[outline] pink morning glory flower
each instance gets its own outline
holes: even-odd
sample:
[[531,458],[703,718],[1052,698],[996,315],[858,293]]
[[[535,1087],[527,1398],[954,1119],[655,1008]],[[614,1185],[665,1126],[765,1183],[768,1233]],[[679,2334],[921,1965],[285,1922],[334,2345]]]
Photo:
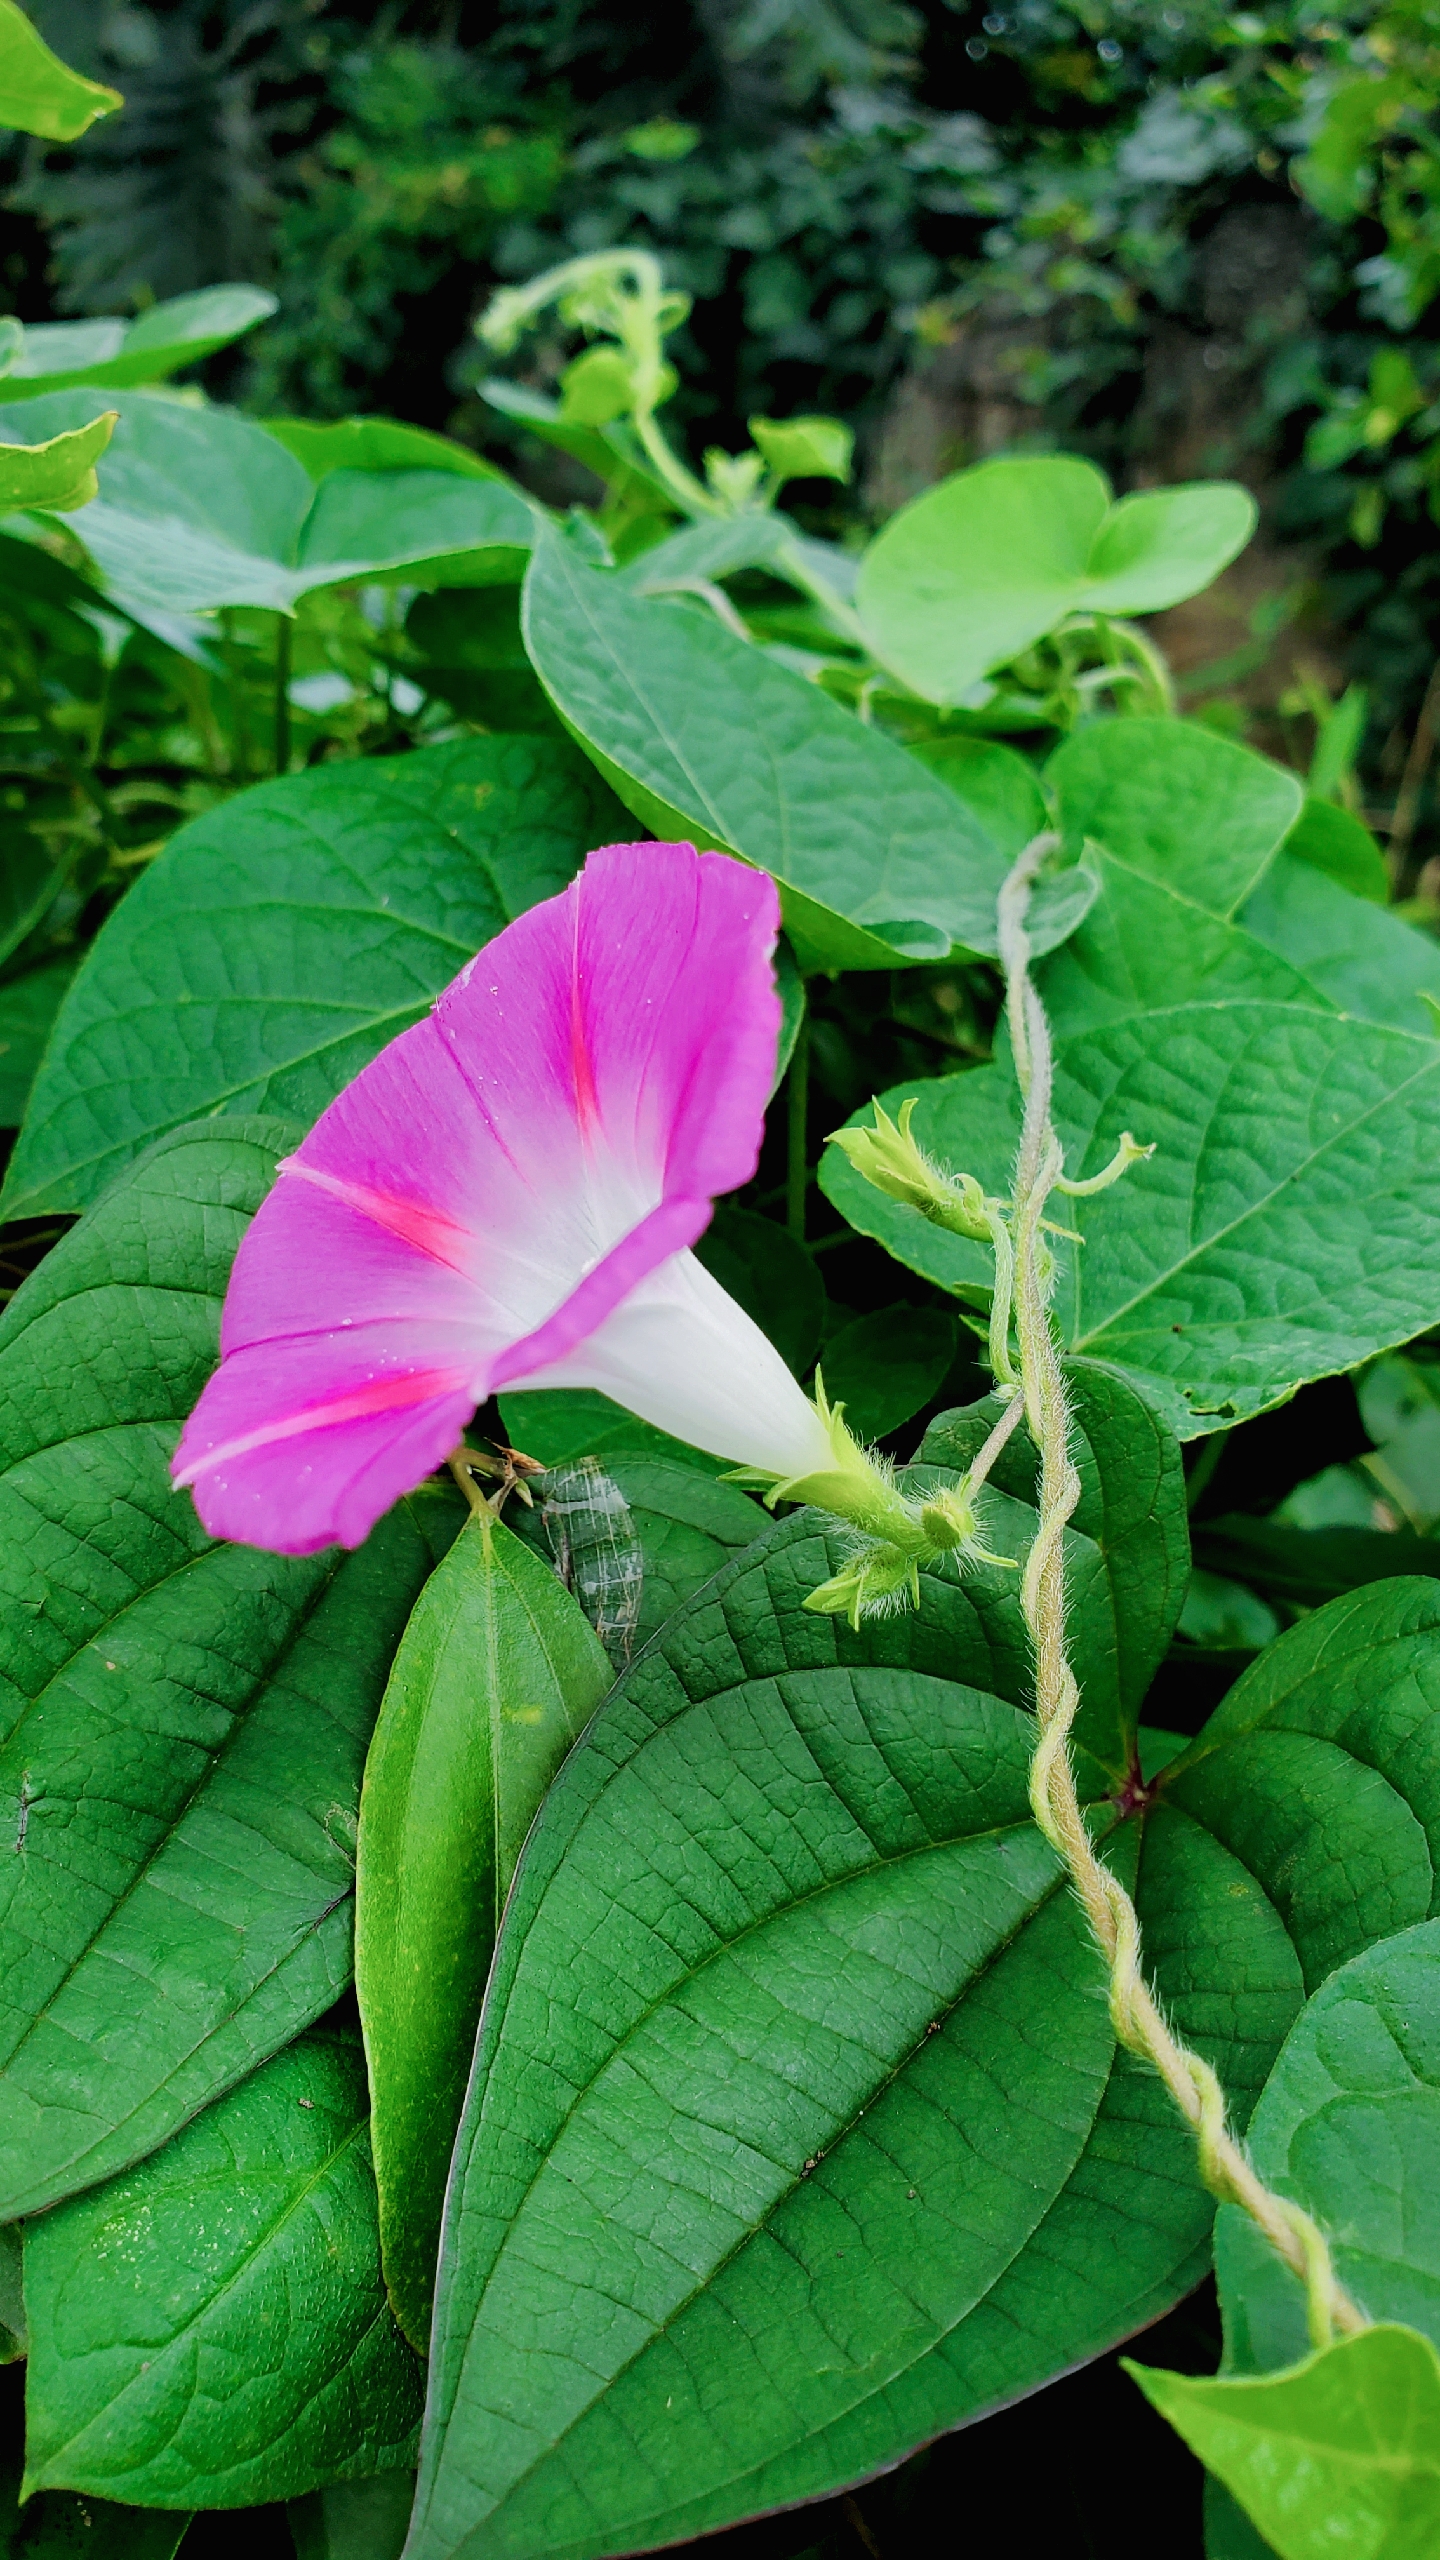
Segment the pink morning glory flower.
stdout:
[[729,857],[649,842],[597,850],[569,889],[511,923],[440,996],[430,1017],[395,1040],[337,1097],[281,1172],[240,1246],[224,1308],[220,1365],[187,1423],[173,1469],[212,1535],[290,1553],[361,1542],[379,1516],[453,1452],[475,1407],[496,1389],[525,1386],[598,1388],[676,1438],[775,1478],[802,1479],[834,1465],[834,1438],[764,1335],[688,1251],[710,1220],[714,1198],[754,1175],[781,1018],[770,959],[780,920],[773,880]]

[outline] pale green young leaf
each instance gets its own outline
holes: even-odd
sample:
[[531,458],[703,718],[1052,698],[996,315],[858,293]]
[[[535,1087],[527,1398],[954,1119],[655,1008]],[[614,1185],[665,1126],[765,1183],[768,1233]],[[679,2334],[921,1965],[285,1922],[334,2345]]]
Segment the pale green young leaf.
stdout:
[[547,1565],[498,1524],[466,1526],[427,1585],[400,1643],[369,1752],[361,1801],[356,1894],[356,1976],[372,2097],[372,2130],[386,2287],[402,2329],[422,2353],[427,2342],[447,2164],[464,2094],[482,1993],[501,1913],[526,1833],[555,1770],[612,1681],[608,1658],[577,1605]]
[[1112,506],[1109,484],[1094,465],[1074,457],[1046,456],[984,462],[923,493],[884,525],[862,560],[856,599],[867,636],[879,659],[927,700],[959,704],[987,673],[1012,659],[1074,612],[1148,613],[1205,587],[1245,544],[1256,522],[1254,501],[1234,483],[1202,483],[1138,495]]
[[[110,443],[119,412],[89,404],[86,417],[72,428],[61,425],[42,441],[28,444],[20,435],[0,442],[0,512],[35,509],[69,513],[91,505],[97,492],[96,463]],[[47,420],[32,419],[29,423],[42,429]]]
[[278,1109],[306,1125],[389,1039],[418,1019],[474,952],[524,909],[562,889],[590,849],[623,829],[624,818],[582,757],[553,740],[474,738],[398,757],[327,766],[259,787],[180,829],[103,926],[60,1013],[6,1182],[5,1215],[84,1206],[160,1131],[208,1110]]
[[[244,603],[289,613],[301,595],[317,588],[404,571],[421,585],[455,578],[518,577],[533,536],[533,517],[527,503],[499,479],[460,477],[450,469],[329,472],[317,487],[304,465],[266,430],[233,410],[197,407],[141,390],[116,394],[117,425],[106,458],[103,483],[81,537],[118,601],[138,612],[194,613]],[[85,430],[105,403],[104,393],[79,389],[48,394],[0,417],[0,482],[8,469],[7,446],[38,431]],[[8,504],[55,505],[58,499],[11,497]]]
[[52,142],[76,141],[100,117],[118,110],[124,102],[117,91],[76,74],[50,50],[15,0],[0,0],[0,127],[31,134]]
[[1239,2501],[1280,2560],[1428,2560],[1440,2543],[1440,2360],[1431,2341],[1404,2327],[1384,2323],[1343,2339],[1285,2372],[1245,2378],[1197,2378],[1124,2362],[1147,2397]]
[[0,377],[0,402],[32,399],[39,394],[79,387],[126,389],[163,379],[226,346],[273,314],[277,306],[274,295],[242,283],[213,286],[152,305],[135,320],[95,319],[26,326],[15,361]]
[[60,2487],[169,2508],[238,2507],[298,2496],[326,2482],[393,2470],[410,2460],[422,2395],[421,2367],[390,2316],[381,2274],[363,2055],[354,2034],[318,2028],[278,2054],[142,2165],[26,2226],[25,2279],[31,2334],[27,2381],[27,2489]]
[[361,1549],[290,1558],[210,1542],[168,1470],[180,1426],[215,1363],[221,1302],[234,1249],[295,1131],[270,1119],[173,1132],[49,1253],[0,1318],[0,1820],[0,2220],[37,2211],[142,2157],[333,2002],[348,1979],[355,1833],[363,1758],[394,1650],[413,1601],[454,1528],[454,1505],[426,1491],[396,1509]]
[[359,416],[338,420],[321,421],[284,417],[261,420],[264,430],[297,459],[313,481],[318,482],[339,468],[377,474],[398,471],[438,471],[469,479],[482,479],[514,486],[498,466],[453,439],[410,424],[381,416]]

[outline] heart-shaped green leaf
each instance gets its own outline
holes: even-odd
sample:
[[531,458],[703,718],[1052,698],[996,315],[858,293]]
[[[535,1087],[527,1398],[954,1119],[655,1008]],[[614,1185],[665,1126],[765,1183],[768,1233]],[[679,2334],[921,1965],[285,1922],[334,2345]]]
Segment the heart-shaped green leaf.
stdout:
[[325,2481],[393,2470],[408,2461],[422,2394],[420,2368],[386,2305],[380,2263],[363,2055],[356,2035],[324,2028],[302,2037],[143,2164],[27,2226],[24,2273],[32,2333],[27,2378],[27,2489],[61,2486],[142,2504],[195,2508],[244,2506],[299,2495]]
[[1279,2560],[1423,2560],[1440,2545],[1440,2360],[1430,2339],[1398,2325],[1379,2325],[1337,2342],[1287,2372],[1241,2379],[1199,2378],[1128,2364],[1126,2369],[1190,2446],[1239,2499]]
[[106,922],[59,1017],[3,1194],[5,1215],[84,1206],[158,1132],[208,1110],[277,1109],[306,1125],[386,1041],[422,1015],[441,988],[509,919],[565,886],[589,849],[624,830],[624,816],[583,759],[559,742],[487,737],[392,758],[328,766],[256,788],[180,830]]
[[499,1524],[465,1528],[425,1588],[399,1646],[368,1757],[361,1802],[356,1895],[356,1975],[372,2094],[372,2130],[386,2286],[401,2327],[422,2353],[427,2342],[448,2157],[462,2104],[486,1973],[519,1851],[554,1770],[611,1684],[610,1661],[576,1603],[545,1563]]
[[[191,613],[245,603],[287,612],[312,589],[405,570],[420,583],[481,583],[498,576],[517,577],[534,536],[532,511],[505,482],[442,470],[330,471],[317,487],[306,468],[260,425],[222,407],[197,408],[141,391],[116,395],[118,418],[98,498],[87,515],[82,539],[119,601],[141,612]],[[6,447],[47,432],[82,430],[91,435],[106,395],[81,389],[48,394],[0,417],[0,485],[17,464]],[[10,495],[7,505],[61,505],[59,498]]]
[[349,1976],[351,1892],[361,1767],[395,1646],[415,1597],[454,1528],[455,1506],[433,1491],[397,1508],[361,1550],[292,1559],[210,1542],[167,1471],[180,1426],[215,1360],[221,1300],[236,1243],[294,1133],[275,1121],[242,1121],[171,1134],[49,1255],[0,1317],[0,1813],[11,1852],[0,1865],[0,2219],[37,2211],[142,2157],[331,2003]]
[[[734,851],[777,877],[788,930],[803,969],[892,967],[900,960],[943,958],[955,942],[982,953],[996,950],[995,899],[1011,859],[965,804],[902,749],[697,606],[633,594],[616,574],[587,565],[569,544],[549,534],[538,544],[525,582],[523,623],[531,659],[558,712],[630,809],[655,831]],[[1036,901],[1035,947],[1048,948],[1072,930],[1094,889],[1085,874],[1070,871],[1048,884]]]
[[1254,501],[1237,483],[1199,483],[1135,495],[1112,505],[1109,484],[1093,465],[1073,457],[1049,456],[987,462],[955,475],[912,501],[886,524],[861,561],[856,601],[868,640],[880,660],[925,699],[955,705],[983,678],[1078,611],[1120,615],[1153,611],[1199,592],[1243,548],[1257,521]]
[[1094,839],[1136,874],[1153,880],[1212,914],[1230,918],[1264,875],[1301,811],[1302,791],[1294,776],[1195,722],[1140,718],[1100,722],[1076,732],[1053,755],[1045,771],[1066,836],[1077,853],[1086,838]]
[[59,142],[75,141],[100,117],[115,111],[124,103],[118,92],[75,73],[48,48],[15,0],[0,0],[0,126]]
[[[526,1849],[497,1954],[447,2209],[412,2560],[590,2560],[670,2542],[862,2478],[934,2434],[1040,2383],[1151,2317],[1195,2280],[1210,2218],[1187,2136],[1153,2079],[1113,2052],[1095,1958],[1053,1862],[1026,1818],[1032,1727],[961,1583],[923,1575],[921,1612],[859,1631],[802,1608],[843,1550],[804,1513],[770,1532],[667,1628],[609,1700],[563,1768]],[[1322,1966],[1429,1908],[1440,1698],[1417,1701],[1410,1652],[1364,1645],[1365,1673],[1346,1656],[1347,1601],[1284,1637],[1229,1720],[1109,1848],[1134,1881],[1150,1964],[1167,2010],[1219,2067],[1242,2127],[1257,2079]]]
[[[1440,2344],[1440,2219],[1436,2212],[1434,2167],[1440,2136],[1440,1923],[1432,1919],[1371,1947],[1328,1976],[1292,2028],[1258,2105],[1251,2129],[1251,2152],[1265,2182],[1304,2206],[1331,2236],[1336,2271],[1347,2290],[1372,2319],[1407,2323]],[[1225,2322],[1227,2371],[1269,2371],[1303,2359],[1309,2345],[1303,2290],[1234,2207],[1225,2209],[1216,2230],[1216,2262]],[[1433,1685],[1434,1664],[1416,1649],[1420,1676]]]
[[0,377],[0,403],[32,398],[38,394],[79,387],[127,389],[166,378],[182,367],[198,362],[253,328],[278,308],[274,295],[245,284],[226,284],[156,303],[134,320],[97,319],[27,326],[15,361]]
[[[1205,996],[1180,987],[1169,1002],[1069,1030],[1057,1021],[1055,1117],[1072,1177],[1100,1171],[1127,1130],[1157,1151],[1109,1192],[1063,1205],[1084,1245],[1058,1243],[1057,1315],[1068,1348],[1126,1371],[1185,1439],[1282,1402],[1302,1382],[1348,1368],[1440,1321],[1440,1209],[1432,1173],[1440,1143],[1440,1045],[1289,1001]],[[1020,1121],[1008,1062],[882,1096],[891,1115],[915,1098],[914,1136],[933,1156],[1007,1193]],[[833,1146],[821,1164],[821,1186],[852,1224],[941,1286],[987,1286],[993,1274],[986,1251],[870,1188]]]

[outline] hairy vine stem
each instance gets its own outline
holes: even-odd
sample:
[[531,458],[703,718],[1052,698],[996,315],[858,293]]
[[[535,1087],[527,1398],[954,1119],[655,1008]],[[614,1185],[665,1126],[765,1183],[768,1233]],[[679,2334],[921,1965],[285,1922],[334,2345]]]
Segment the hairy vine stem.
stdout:
[[1037,1824],[1064,1861],[1109,1971],[1109,2007],[1117,2040],[1152,2066],[1195,2134],[1201,2179],[1215,2198],[1241,2206],[1305,2287],[1310,2334],[1317,2348],[1368,2324],[1335,2276],[1325,2235],[1303,2209],[1266,2188],[1228,2127],[1225,2094],[1214,2069],[1173,2034],[1144,1976],[1138,1915],[1126,1888],[1097,1855],[1077,1792],[1068,1739],[1080,1696],[1068,1656],[1063,1536],[1081,1491],[1069,1444],[1069,1409],[1050,1311],[1056,1267],[1044,1233],[1044,1210],[1051,1191],[1102,1188],[1142,1152],[1129,1143],[1095,1182],[1070,1186],[1051,1112],[1053,1068],[1048,1020],[1031,978],[1026,918],[1032,887],[1056,838],[1042,834],[1018,858],[999,896],[999,939],[1012,1047],[1024,1108],[1012,1202],[1013,1302],[1024,1412],[1041,1461],[1039,1528],[1023,1574],[1021,1601],[1033,1648],[1038,1738],[1031,1765],[1031,1802]]

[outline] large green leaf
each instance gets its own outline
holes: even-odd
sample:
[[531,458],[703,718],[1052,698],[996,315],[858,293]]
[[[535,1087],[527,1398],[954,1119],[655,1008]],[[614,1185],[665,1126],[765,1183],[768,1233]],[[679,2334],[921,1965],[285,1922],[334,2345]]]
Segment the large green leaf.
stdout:
[[1283,849],[1240,914],[1245,930],[1296,968],[1335,1008],[1360,1020],[1388,1025],[1413,1034],[1435,1034],[1435,1016],[1425,999],[1440,1005],[1440,950],[1433,937],[1369,899],[1360,898],[1317,871],[1310,861]]
[[1100,887],[1095,901],[1066,946],[1046,957],[1038,979],[1053,1030],[1062,1038],[1134,1016],[1169,1010],[1178,1004],[1219,1005],[1247,999],[1330,1010],[1328,1001],[1295,966],[1240,926],[1212,913],[1178,888],[1152,879],[1126,862],[1091,845],[1086,860]]
[[[771,1532],[666,1629],[606,1704],[560,1774],[525,1852],[497,1954],[447,2209],[412,2560],[597,2560],[713,2529],[758,2509],[825,2493],[1048,2378],[1147,2320],[1195,2280],[1210,2219],[1187,2135],[1152,2078],[1113,2051],[1096,1956],[1026,1809],[1032,1730],[960,1584],[923,1575],[921,1612],[855,1632],[800,1605],[844,1550],[803,1513]],[[1150,1962],[1166,2009],[1220,2068],[1242,2126],[1257,2082],[1326,1954],[1428,1909],[1433,1873],[1410,1856],[1388,1872],[1408,1797],[1431,1794],[1440,1706],[1418,1705],[1403,1648],[1381,1663],[1374,1724],[1337,1716],[1325,1638],[1348,1625],[1345,1602],[1296,1631],[1288,1683],[1267,1759],[1253,1714],[1205,1814],[1158,1783],[1144,1820],[1111,1836],[1111,1854],[1133,1875]],[[1313,1763],[1334,1762],[1334,1785],[1307,1787]],[[1295,1881],[1325,1866],[1329,1897]]]
[[[87,512],[82,539],[120,601],[142,612],[187,613],[246,603],[289,613],[309,590],[404,569],[421,584],[518,574],[533,537],[533,516],[522,498],[499,480],[462,478],[451,470],[332,471],[318,484],[276,438],[237,412],[135,391],[114,396],[120,419],[105,458],[100,494]],[[104,393],[78,389],[48,394],[0,418],[0,478],[7,444],[82,428],[107,406]],[[8,504],[55,505],[56,500],[11,497]]]
[[1109,484],[1092,464],[1073,457],[1047,456],[987,462],[957,474],[913,500],[886,524],[862,559],[856,592],[861,621],[876,655],[925,699],[955,705],[983,678],[1077,611],[1130,615],[1171,605],[1205,587],[1247,542],[1256,520],[1254,501],[1235,483],[1198,483],[1134,495],[1112,505]]
[[7,1216],[83,1206],[159,1131],[210,1110],[277,1109],[307,1124],[388,1039],[417,1019],[474,952],[523,909],[563,888],[589,848],[624,828],[624,817],[582,758],[555,741],[486,737],[389,759],[330,766],[258,787],[181,829],[105,923],[61,1012],[8,1177],[2,1203]]
[[462,2104],[486,1973],[519,1851],[554,1771],[612,1682],[609,1660],[576,1603],[546,1565],[499,1524],[464,1529],[428,1584],[400,1643],[367,1762],[361,1805],[356,1894],[356,1976],[370,2078],[383,2262],[389,2296],[406,2335],[423,2353],[428,2333],[448,2157]]
[[60,2486],[159,2507],[233,2507],[300,2495],[325,2481],[394,2470],[409,2459],[421,2397],[420,2369],[384,2301],[363,2056],[356,2035],[325,2028],[307,2034],[202,2115],[154,2157],[26,2227],[24,2280],[32,2330],[27,2382],[27,2488]]
[[1286,851],[1356,895],[1383,906],[1389,902],[1390,884],[1386,863],[1372,835],[1357,817],[1334,803],[1309,795],[1286,841]]
[[1382,2325],[1341,2340],[1287,2372],[1261,2377],[1207,2379],[1126,2365],[1150,2400],[1243,2504],[1280,2560],[1428,2560],[1440,2544],[1440,2361],[1430,2340],[1400,2326]]
[[[558,712],[633,812],[656,831],[735,851],[777,877],[788,930],[803,967],[892,967],[898,958],[943,958],[954,942],[984,953],[996,949],[995,897],[1012,859],[962,801],[898,746],[698,607],[632,593],[617,575],[588,565],[570,544],[550,535],[537,543],[524,589],[525,645]],[[1047,948],[1073,928],[1092,890],[1083,872],[1070,872],[1051,883],[1036,901],[1036,948]]]
[[0,125],[60,143],[76,140],[100,117],[118,109],[124,103],[118,92],[76,74],[48,48],[15,0],[0,0]]
[[269,317],[278,308],[274,295],[245,284],[226,284],[156,303],[134,320],[97,319],[27,326],[15,361],[0,377],[0,402],[30,399],[40,393],[76,387],[129,388],[163,379],[184,366],[199,362]]
[[1052,756],[1045,777],[1055,796],[1060,825],[1077,851],[1085,838],[1094,838],[1132,871],[1166,886],[1215,915],[1230,917],[1260,881],[1301,812],[1303,793],[1294,776],[1197,723],[1168,719],[1106,720],[1075,732]]
[[[1440,1046],[1300,1003],[1190,996],[1183,987],[1172,1001],[1070,1033],[1057,1025],[1055,1115],[1072,1176],[1099,1172],[1127,1129],[1157,1151],[1110,1192],[1063,1205],[1084,1246],[1058,1243],[1057,1315],[1066,1345],[1136,1378],[1182,1438],[1213,1430],[1285,1399],[1303,1381],[1349,1368],[1440,1320],[1440,1207],[1432,1174],[1440,1144]],[[942,1161],[1008,1193],[1019,1126],[1014,1077],[1005,1063],[884,1096],[892,1114],[914,1095],[916,1139]],[[988,1252],[871,1189],[833,1146],[821,1164],[820,1185],[852,1224],[941,1286],[988,1284]]]
[[[1255,2164],[1269,2185],[1304,2205],[1330,2233],[1339,2278],[1370,2317],[1409,2324],[1440,2344],[1440,2207],[1434,2167],[1440,2147],[1440,1923],[1432,1919],[1371,1947],[1328,1976],[1293,2027],[1256,2110],[1250,2137]],[[1216,2261],[1225,2321],[1227,2370],[1266,2371],[1302,2360],[1308,2345],[1303,2290],[1232,2206],[1217,2225]]]
[[50,1254],[0,1318],[0,1797],[10,1854],[0,1869],[0,2219],[34,2211],[139,2159],[332,2002],[348,1978],[355,1830],[364,1753],[398,1636],[455,1518],[448,1500],[426,1493],[395,1510],[361,1550],[292,1559],[210,1542],[167,1471],[180,1426],[214,1362],[221,1300],[236,1243],[294,1132],[271,1120],[172,1133]]

